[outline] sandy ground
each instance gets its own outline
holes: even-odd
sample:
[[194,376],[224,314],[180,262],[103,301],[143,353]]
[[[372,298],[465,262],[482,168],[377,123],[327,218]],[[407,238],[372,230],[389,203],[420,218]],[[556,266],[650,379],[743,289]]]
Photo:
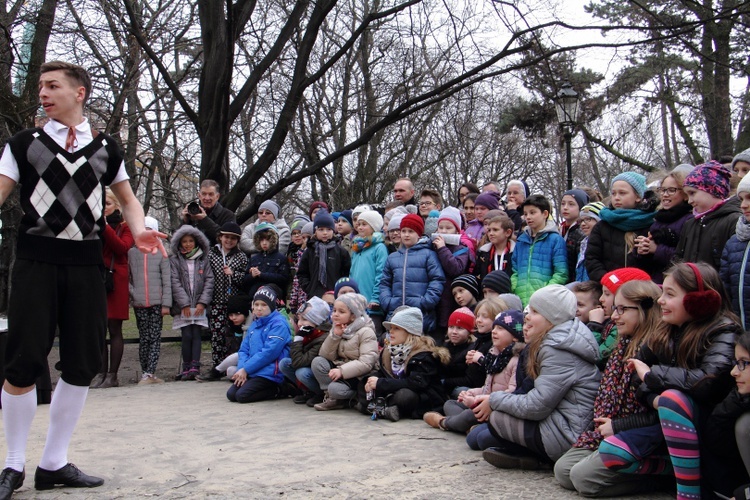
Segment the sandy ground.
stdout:
[[[481,453],[470,450],[461,435],[434,430],[421,421],[373,421],[351,410],[322,412],[284,400],[242,405],[226,401],[227,382],[172,382],[161,385],[139,386],[127,382],[137,380],[137,345],[127,345],[122,375],[123,387],[91,391],[83,415],[71,443],[69,459],[87,472],[106,478],[103,487],[87,490],[60,488],[46,493],[33,490],[33,473],[41,455],[48,422],[49,406],[39,406],[32,428],[27,456],[27,479],[14,498],[239,498],[413,498],[450,499],[461,497],[510,498],[577,498],[576,494],[560,488],[550,472],[531,472],[496,469],[482,460]],[[177,345],[167,345],[161,365],[172,375],[177,365]]]

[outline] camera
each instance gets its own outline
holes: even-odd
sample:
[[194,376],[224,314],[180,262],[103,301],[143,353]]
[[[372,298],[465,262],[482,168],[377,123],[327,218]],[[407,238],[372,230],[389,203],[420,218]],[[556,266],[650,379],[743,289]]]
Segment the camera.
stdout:
[[188,202],[187,208],[188,214],[192,215],[196,215],[201,213],[201,208],[199,202],[196,200],[189,203]]
[[381,415],[383,411],[386,407],[386,399],[383,397],[377,397],[370,400],[367,406],[367,411],[377,415]]

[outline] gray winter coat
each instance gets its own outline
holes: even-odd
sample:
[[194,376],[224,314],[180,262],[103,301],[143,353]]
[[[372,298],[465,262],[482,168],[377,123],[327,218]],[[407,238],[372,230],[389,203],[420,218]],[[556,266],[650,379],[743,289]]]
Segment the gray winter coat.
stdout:
[[[247,225],[243,230],[239,245],[241,250],[249,256],[260,251],[255,247],[254,238],[255,229],[260,222],[256,221]],[[278,236],[278,252],[285,256],[291,241],[291,232],[289,227],[283,218],[279,218],[272,224],[277,228]]]
[[589,329],[577,319],[553,327],[546,335],[538,354],[540,373],[534,381],[534,387],[527,394],[516,394],[501,392],[493,392],[489,398],[491,409],[522,419],[538,422],[545,451],[551,459],[556,460],[569,450],[572,445],[593,419],[593,405],[599,386],[601,375],[595,364],[599,355],[598,346]]
[[129,285],[130,295],[133,307],[140,308],[145,308],[157,305],[170,308],[172,304],[171,281],[170,261],[160,253],[152,254],[143,253],[138,248],[131,248],[128,252],[129,278]]
[[[212,300],[214,283],[213,274],[209,261],[210,244],[204,234],[196,228],[188,225],[182,225],[174,234],[170,243],[172,254],[170,258],[173,306],[177,309],[188,307],[194,308],[198,303],[208,306]],[[189,272],[187,266],[187,260],[180,254],[180,239],[187,234],[191,234],[195,239],[197,245],[203,250],[203,255],[195,260],[195,268],[192,292],[189,281]],[[177,311],[173,310],[173,314]]]

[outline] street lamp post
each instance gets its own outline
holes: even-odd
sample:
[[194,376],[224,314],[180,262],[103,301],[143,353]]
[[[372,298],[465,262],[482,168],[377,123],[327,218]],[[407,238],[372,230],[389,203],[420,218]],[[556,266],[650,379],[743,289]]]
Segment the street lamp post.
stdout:
[[573,188],[571,147],[571,140],[575,133],[575,126],[578,112],[579,96],[568,81],[565,81],[562,86],[556,97],[555,103],[558,122],[563,131],[566,147],[567,188],[569,190]]

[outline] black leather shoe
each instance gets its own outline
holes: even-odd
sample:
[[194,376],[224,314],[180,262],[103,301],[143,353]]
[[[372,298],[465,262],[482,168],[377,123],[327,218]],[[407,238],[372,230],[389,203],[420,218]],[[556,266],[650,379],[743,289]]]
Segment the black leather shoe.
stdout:
[[50,471],[37,466],[35,474],[35,488],[38,490],[46,490],[51,489],[58,485],[80,488],[100,487],[105,481],[101,478],[87,475],[71,463],[69,463],[56,471]]
[[0,500],[5,500],[10,499],[14,491],[21,487],[25,478],[25,470],[19,472],[11,468],[4,468],[0,474]]

